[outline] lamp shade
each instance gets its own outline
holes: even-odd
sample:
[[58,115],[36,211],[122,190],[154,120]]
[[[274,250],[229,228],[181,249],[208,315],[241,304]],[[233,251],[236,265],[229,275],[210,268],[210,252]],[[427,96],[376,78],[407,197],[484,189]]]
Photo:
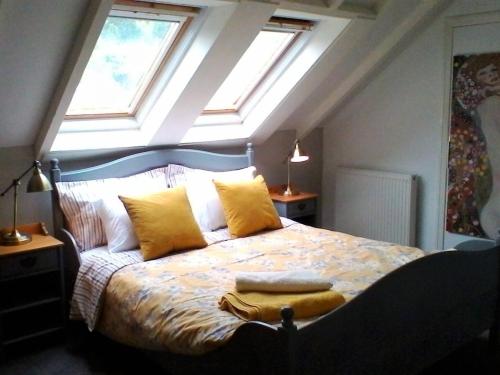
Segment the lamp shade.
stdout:
[[39,162],[35,162],[35,164],[33,167],[33,174],[29,181],[27,185],[27,192],[31,193],[32,192],[44,192],[52,190],[52,186],[50,182],[44,174],[42,173]]
[[298,140],[295,140],[295,141],[293,152],[290,161],[295,163],[302,162],[309,160],[309,156],[305,153],[303,149],[302,149]]

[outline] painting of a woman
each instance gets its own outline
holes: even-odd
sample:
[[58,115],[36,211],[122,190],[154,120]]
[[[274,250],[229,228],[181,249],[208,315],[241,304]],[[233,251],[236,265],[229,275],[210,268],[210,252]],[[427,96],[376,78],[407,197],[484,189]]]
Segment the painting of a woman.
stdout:
[[476,55],[455,56],[454,67],[453,94],[448,173],[447,231],[451,232],[482,237],[497,238],[500,225],[500,53],[489,53]]

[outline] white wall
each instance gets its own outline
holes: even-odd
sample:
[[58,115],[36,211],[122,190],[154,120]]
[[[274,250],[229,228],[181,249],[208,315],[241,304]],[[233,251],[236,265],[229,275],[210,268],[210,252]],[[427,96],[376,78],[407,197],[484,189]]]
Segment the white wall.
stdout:
[[335,228],[334,196],[336,167],[342,165],[415,174],[419,176],[419,193],[417,235],[417,245],[426,249],[436,248],[440,242],[439,230],[442,220],[439,210],[440,182],[447,177],[441,174],[441,151],[443,126],[448,126],[443,110],[445,90],[445,64],[450,56],[446,56],[445,33],[445,17],[500,10],[500,1],[483,0],[471,1],[457,0],[445,12],[423,31],[365,87],[338,111],[323,122],[324,131],[323,146],[323,225],[329,228]]

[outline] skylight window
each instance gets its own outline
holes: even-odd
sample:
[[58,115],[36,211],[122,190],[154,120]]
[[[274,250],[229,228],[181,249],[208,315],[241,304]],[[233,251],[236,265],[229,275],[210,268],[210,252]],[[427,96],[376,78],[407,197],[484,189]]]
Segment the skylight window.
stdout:
[[158,71],[168,56],[176,38],[179,35],[186,17],[158,14],[118,11],[114,10],[108,17],[66,114],[67,119],[83,117],[97,118],[106,117],[134,116],[141,101]]
[[295,20],[286,20],[273,18],[270,25],[260,32],[214,95],[204,109],[203,114],[215,114],[231,112],[237,112],[240,108],[285,54],[303,30],[309,29],[312,23],[308,22]]
[[[267,2],[259,8],[244,3],[229,7],[208,6],[209,12],[196,7],[173,5],[158,1],[113,0],[97,2],[96,16],[81,30],[57,93],[46,121],[50,131],[37,144],[37,149],[55,152],[133,147],[164,144],[218,142],[251,139],[266,139],[303,100],[311,88],[306,83],[304,93],[294,92],[297,85],[318,61],[349,23],[348,19],[322,17],[307,21],[276,17],[268,18],[272,10]],[[212,106],[218,99],[214,95],[227,78],[229,90],[221,97],[229,99]],[[148,50],[139,46],[139,40],[152,41],[152,48]],[[134,38],[124,37],[130,29],[135,29]],[[204,111],[204,107],[215,108],[214,113]],[[218,107],[230,110],[217,113]],[[118,47],[121,42],[126,43],[121,51]],[[66,114],[61,125],[61,112]],[[296,12],[297,17],[309,15]],[[285,106],[286,99],[290,97],[290,104]],[[94,61],[100,53],[101,61]],[[278,8],[274,14],[282,14]]]

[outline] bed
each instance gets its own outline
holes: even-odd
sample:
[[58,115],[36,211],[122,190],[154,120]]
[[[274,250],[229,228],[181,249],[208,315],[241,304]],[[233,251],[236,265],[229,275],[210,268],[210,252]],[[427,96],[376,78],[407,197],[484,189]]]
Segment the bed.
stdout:
[[[224,371],[228,373],[251,374],[409,374],[416,373],[443,357],[468,340],[489,329],[492,348],[498,349],[499,329],[499,279],[500,260],[498,247],[475,251],[461,250],[436,252],[429,254],[417,254],[417,250],[388,244],[381,250],[379,243],[285,221],[285,228],[263,234],[273,256],[294,257],[275,238],[281,236],[289,237],[303,233],[303,237],[312,238],[299,246],[314,255],[314,242],[320,247],[336,242],[350,247],[353,242],[364,249],[371,248],[379,259],[391,251],[398,255],[389,257],[390,266],[367,284],[358,286],[344,305],[316,319],[304,322],[294,320],[292,309],[283,308],[281,323],[245,322],[227,318],[233,325],[230,333],[223,338],[223,344],[192,352],[181,350],[165,350],[157,345],[146,346],[140,339],[142,327],[135,326],[119,337],[112,337],[117,325],[123,325],[119,319],[113,324],[116,308],[120,306],[119,293],[120,287],[117,280],[133,280],[136,275],[144,275],[142,266],[132,252],[119,261],[124,264],[115,270],[111,266],[104,290],[108,303],[94,323],[97,329],[116,340],[142,348],[173,374],[206,374]],[[51,177],[53,183],[94,180],[104,178],[121,178],[172,164],[209,170],[226,171],[244,168],[254,164],[254,150],[250,144],[244,154],[230,155],[185,149],[161,149],[136,154],[84,170],[62,171],[57,160],[52,160]],[[53,192],[54,223],[56,236],[65,242],[65,265],[68,284],[72,287],[77,279],[78,271],[89,255],[80,254],[75,238],[68,230],[59,205],[57,192]],[[247,258],[238,260],[250,267],[255,246],[251,246],[252,239],[246,239],[236,245],[247,249]],[[228,242],[216,238],[209,249],[221,253]],[[174,262],[173,258],[150,263],[164,274],[165,264]],[[324,263],[322,267],[328,268],[329,263],[316,260],[314,264]],[[367,265],[364,253],[357,253]],[[134,284],[125,284],[126,288],[133,288]],[[135,331],[137,343],[132,342]],[[188,256],[196,258],[196,251]],[[342,292],[349,294],[347,286]],[[94,256],[100,257],[97,248]],[[338,255],[332,258],[333,265]],[[319,259],[325,255],[318,253]]]

